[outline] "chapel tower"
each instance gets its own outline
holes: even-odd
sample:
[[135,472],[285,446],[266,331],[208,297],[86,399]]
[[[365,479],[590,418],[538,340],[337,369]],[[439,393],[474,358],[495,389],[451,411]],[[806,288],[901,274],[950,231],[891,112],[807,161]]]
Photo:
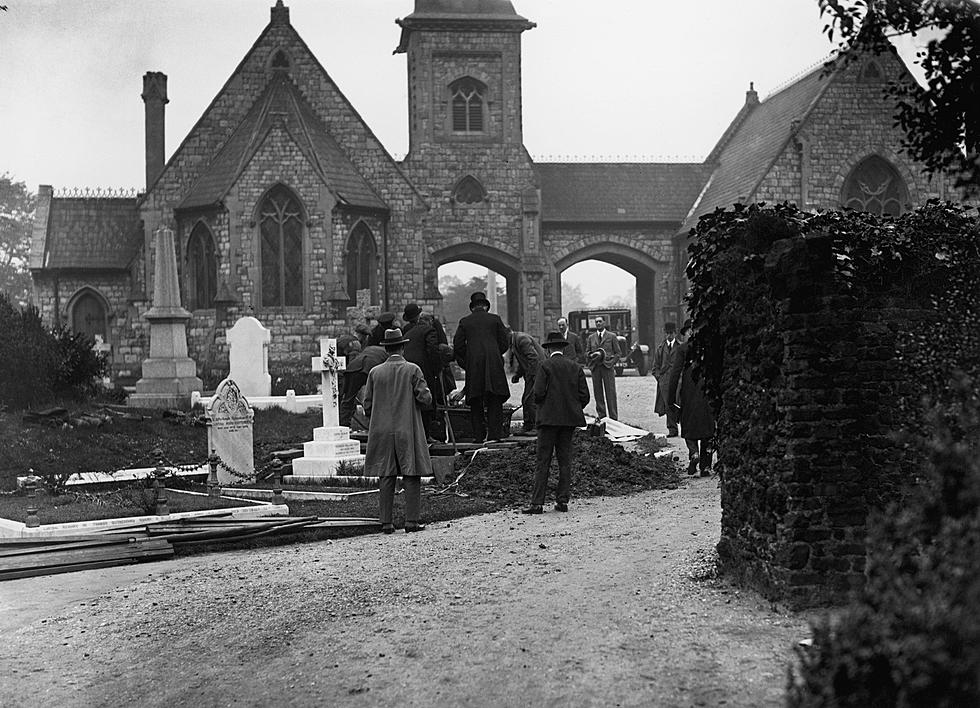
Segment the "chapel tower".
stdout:
[[433,280],[425,286],[436,295],[435,274],[439,265],[462,259],[480,264],[504,276],[507,282],[507,314],[510,325],[534,331],[540,330],[543,263],[538,236],[539,198],[533,164],[522,143],[521,34],[536,25],[518,14],[509,0],[415,0],[415,12],[398,22],[403,31],[396,52],[407,54],[409,121],[409,151],[403,165],[415,185],[424,193],[431,209],[427,217],[428,256],[433,260]]

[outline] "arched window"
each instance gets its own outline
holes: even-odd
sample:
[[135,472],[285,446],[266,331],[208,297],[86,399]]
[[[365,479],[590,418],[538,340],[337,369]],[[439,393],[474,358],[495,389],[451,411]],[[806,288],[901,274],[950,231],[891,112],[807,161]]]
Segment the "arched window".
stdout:
[[286,306],[302,306],[304,289],[303,264],[303,236],[304,220],[300,203],[290,190],[282,185],[276,185],[263,199],[259,212],[261,279],[261,305],[265,307]]
[[453,191],[453,200],[458,203],[467,204],[472,204],[481,202],[486,199],[486,191],[483,186],[477,179],[470,175],[467,175],[458,182]]
[[217,265],[214,241],[208,227],[202,222],[198,222],[193,228],[189,237],[186,252],[185,283],[186,307],[191,310],[213,308],[217,286]]
[[873,59],[869,59],[861,69],[860,80],[866,82],[879,82],[883,80],[883,73],[878,63]]
[[84,290],[73,302],[71,308],[71,328],[73,333],[83,333],[94,339],[97,334],[105,341],[107,330],[106,321],[107,313],[103,299],[90,290]]
[[290,62],[286,53],[280,49],[272,56],[271,67],[275,70],[284,70],[288,71],[290,67]]
[[352,305],[356,302],[356,290],[371,289],[371,304],[377,304],[377,247],[371,231],[364,222],[359,222],[352,232],[348,240],[345,262],[345,268],[347,276],[347,291]]
[[456,133],[483,133],[485,129],[485,115],[486,87],[481,83],[469,77],[457,81],[450,85],[452,105],[452,131]]
[[845,181],[841,199],[843,207],[883,215],[899,216],[904,210],[909,200],[907,187],[896,169],[887,161],[875,154],[859,162]]

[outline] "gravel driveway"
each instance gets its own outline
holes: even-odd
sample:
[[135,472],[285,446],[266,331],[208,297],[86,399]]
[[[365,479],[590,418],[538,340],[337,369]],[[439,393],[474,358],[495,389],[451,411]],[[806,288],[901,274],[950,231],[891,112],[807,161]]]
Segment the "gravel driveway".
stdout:
[[[154,564],[0,583],[0,706],[394,705],[425,706],[623,705],[628,706],[779,706],[792,645],[807,634],[806,616],[777,612],[759,597],[702,576],[719,532],[720,509],[716,478],[693,478],[681,489],[573,501],[570,513],[528,517],[509,511],[432,525],[423,534],[380,535],[181,559]],[[650,378],[635,385],[649,389]]]

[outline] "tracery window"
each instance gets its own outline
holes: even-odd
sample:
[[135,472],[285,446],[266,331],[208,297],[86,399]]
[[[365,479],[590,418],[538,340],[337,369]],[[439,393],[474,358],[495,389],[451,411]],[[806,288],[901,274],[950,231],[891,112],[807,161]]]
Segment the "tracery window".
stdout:
[[873,155],[859,162],[845,181],[842,193],[841,202],[844,207],[881,215],[899,216],[904,210],[909,200],[907,187],[898,172],[889,162],[878,156]]
[[189,310],[213,308],[217,287],[217,264],[214,241],[208,227],[202,222],[198,222],[193,228],[187,244],[186,254],[185,285],[186,304]]
[[371,293],[371,304],[377,304],[377,247],[371,231],[364,222],[360,222],[354,229],[348,239],[345,261],[345,267],[347,278],[347,290],[351,303],[355,303],[357,290],[369,289]]
[[262,201],[259,213],[261,280],[261,305],[265,307],[286,306],[302,306],[304,289],[303,266],[303,234],[304,222],[301,205],[292,192],[282,185],[276,185]]
[[472,78],[466,77],[453,83],[450,87],[452,102],[452,130],[456,133],[482,133],[485,129],[485,118],[486,86]]
[[471,175],[467,175],[458,182],[453,192],[453,200],[458,203],[467,204],[472,204],[481,202],[486,199],[486,191],[481,183]]

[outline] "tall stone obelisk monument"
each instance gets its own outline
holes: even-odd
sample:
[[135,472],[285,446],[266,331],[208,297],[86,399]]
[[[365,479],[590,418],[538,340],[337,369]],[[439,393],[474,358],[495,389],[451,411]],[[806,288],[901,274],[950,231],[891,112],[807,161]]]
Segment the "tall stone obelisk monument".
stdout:
[[188,356],[186,332],[186,324],[192,315],[180,305],[180,298],[173,231],[162,226],[155,233],[155,257],[153,307],[143,316],[150,322],[150,357],[142,362],[142,378],[137,381],[135,393],[129,396],[127,404],[136,407],[189,409],[191,391],[203,391],[203,384],[196,374],[196,363]]

